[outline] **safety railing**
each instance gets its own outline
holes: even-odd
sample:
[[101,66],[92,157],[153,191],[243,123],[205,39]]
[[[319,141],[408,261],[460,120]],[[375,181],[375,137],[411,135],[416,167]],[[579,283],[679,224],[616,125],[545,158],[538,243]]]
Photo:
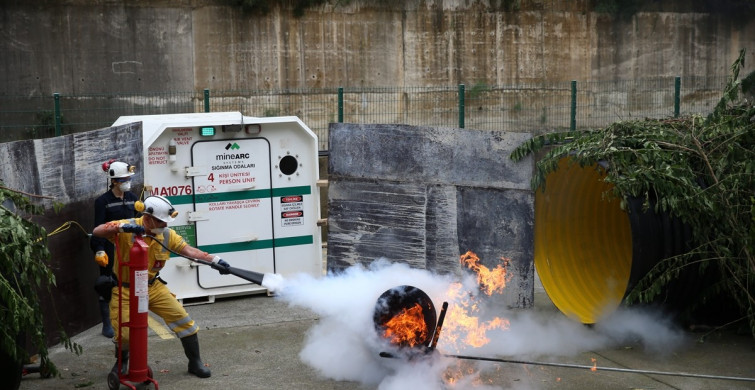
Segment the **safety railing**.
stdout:
[[249,117],[297,116],[320,136],[319,150],[328,150],[327,128],[331,122],[407,124],[420,126],[447,127],[539,133],[581,128],[600,128],[617,121],[647,118],[661,118],[692,114],[708,114],[722,95],[727,76],[704,77],[669,77],[635,80],[581,81],[510,85],[465,84],[437,87],[333,88],[277,90],[171,92],[88,94],[40,96],[0,96],[0,142],[50,137],[108,127],[120,116],[177,113],[238,111]]

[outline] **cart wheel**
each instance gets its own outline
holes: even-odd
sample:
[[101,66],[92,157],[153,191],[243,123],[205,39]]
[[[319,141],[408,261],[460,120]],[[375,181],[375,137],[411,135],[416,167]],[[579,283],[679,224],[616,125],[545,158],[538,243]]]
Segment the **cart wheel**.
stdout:
[[120,387],[120,380],[118,375],[117,372],[111,371],[108,375],[107,379],[108,385],[109,390],[118,390]]

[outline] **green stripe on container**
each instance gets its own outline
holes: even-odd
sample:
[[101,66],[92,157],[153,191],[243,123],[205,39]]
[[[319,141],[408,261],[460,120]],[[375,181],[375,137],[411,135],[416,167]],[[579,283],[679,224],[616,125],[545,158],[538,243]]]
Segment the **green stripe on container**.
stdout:
[[234,252],[263,249],[272,248],[273,244],[273,240],[259,240],[255,241],[234,243],[228,243],[199,246],[199,249],[209,253],[230,252]]
[[299,187],[275,188],[273,190],[273,194],[272,196],[276,197],[280,196],[301,195],[307,195],[311,193],[311,186],[297,186]]
[[205,194],[170,196],[166,197],[173,205],[190,204],[194,203],[196,197],[196,203],[204,203],[264,198],[295,195],[306,195],[311,194],[311,186],[296,186],[298,187],[272,188],[272,195],[270,189],[253,190],[245,191],[222,192]]
[[313,236],[302,236],[282,238],[275,239],[275,247],[280,247],[302,245],[313,244]]
[[196,203],[205,203],[227,201],[243,200],[250,199],[269,198],[271,193],[271,189],[266,189],[262,190],[237,191],[231,192],[222,192],[206,194],[196,194]]
[[[236,252],[272,248],[273,246],[273,240],[260,240],[256,241],[237,243],[229,243],[209,245],[200,246],[199,249],[209,253],[215,253]],[[313,236],[299,236],[297,237],[293,237],[274,239],[275,247],[282,247],[300,245],[313,244]]]
[[193,203],[193,195],[181,195],[177,196],[167,196],[166,198],[170,201],[172,205],[191,204]]

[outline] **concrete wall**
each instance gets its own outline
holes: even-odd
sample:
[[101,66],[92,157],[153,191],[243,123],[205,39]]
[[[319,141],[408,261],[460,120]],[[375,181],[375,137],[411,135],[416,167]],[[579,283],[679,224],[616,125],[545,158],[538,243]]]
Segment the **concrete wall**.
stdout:
[[[49,265],[54,272],[57,284],[48,295],[46,291],[40,294],[49,340],[56,340],[60,323],[71,336],[99,322],[98,297],[92,287],[99,272],[90,249],[88,233],[93,230],[94,200],[108,189],[108,180],[100,165],[112,157],[135,164],[142,161],[141,123],[46,139],[0,143],[0,177],[6,187],[27,193],[49,197],[42,200],[36,198],[45,208],[45,215],[33,217],[35,221],[47,230],[48,234],[63,226],[66,222],[73,221],[81,226],[73,224],[66,230],[48,237],[48,247],[51,253]],[[143,181],[142,167],[137,165],[133,191],[140,191]],[[53,208],[53,202],[62,203],[63,208],[56,212]]]
[[525,308],[533,305],[534,255],[534,196],[529,188],[533,162],[531,158],[515,164],[508,157],[513,149],[529,138],[529,134],[398,125],[331,124],[329,131],[330,141],[328,208],[328,271],[337,272],[355,264],[366,264],[382,258],[443,274],[461,275],[459,256],[469,251],[476,253],[484,265],[493,268],[505,257],[511,260],[507,269],[512,278],[503,294],[495,299],[500,306]]
[[593,11],[588,1],[521,1],[522,9],[514,12],[488,4],[497,2],[453,0],[413,0],[380,6],[367,1],[351,1],[346,5],[329,5],[307,9],[302,18],[293,17],[290,10],[275,9],[266,16],[246,14],[220,0],[134,1],[74,0],[64,1],[40,0],[31,2],[7,0],[0,11],[0,76],[4,95],[65,93],[187,91],[209,88],[213,90],[262,90],[310,87],[472,85],[480,82],[492,85],[549,81],[627,79],[661,76],[694,76],[725,75],[741,48],[748,48],[747,72],[755,70],[755,20],[733,21],[731,15],[690,12],[682,6],[661,8],[664,4],[648,2],[659,10],[639,13],[624,19]]

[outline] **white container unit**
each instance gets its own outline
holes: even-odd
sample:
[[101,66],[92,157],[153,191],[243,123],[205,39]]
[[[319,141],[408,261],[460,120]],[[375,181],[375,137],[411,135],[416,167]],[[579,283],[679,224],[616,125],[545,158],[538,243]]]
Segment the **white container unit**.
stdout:
[[[323,273],[321,235],[317,222],[320,215],[320,202],[317,182],[319,174],[317,135],[296,117],[247,117],[238,112],[130,116],[120,117],[112,126],[143,122],[143,165],[145,196],[162,195],[169,199],[180,215],[169,226],[184,237],[190,245],[219,256],[235,267],[262,273],[276,273],[285,276],[303,272],[319,278]],[[221,275],[211,268],[173,255],[160,274],[180,301],[195,298],[192,303],[213,302],[215,297],[267,292],[265,288],[232,275]]]

